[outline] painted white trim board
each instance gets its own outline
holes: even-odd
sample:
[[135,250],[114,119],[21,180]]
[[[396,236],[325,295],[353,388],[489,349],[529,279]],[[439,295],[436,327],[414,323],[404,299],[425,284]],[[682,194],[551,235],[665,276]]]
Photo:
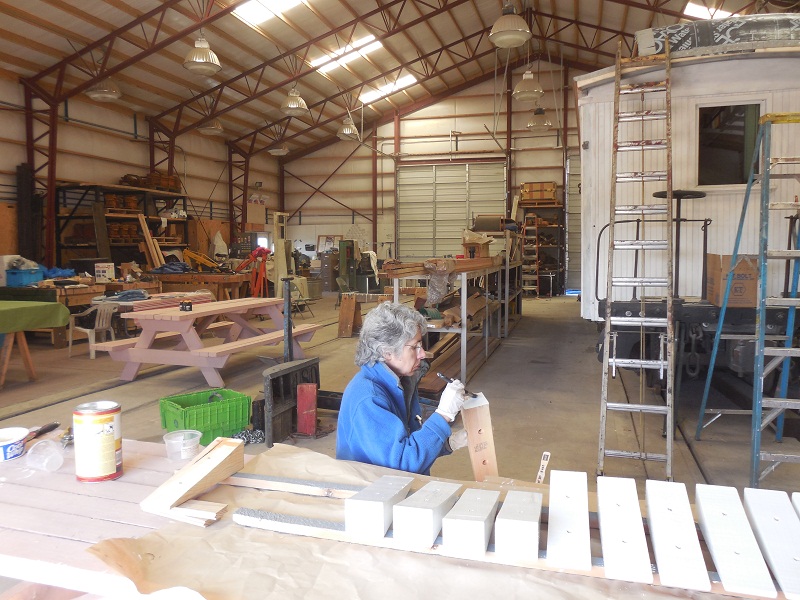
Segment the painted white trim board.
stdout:
[[787,493],[782,491],[760,489],[744,488],[744,503],[746,512],[765,558],[774,576],[787,599],[792,600],[800,600],[800,518],[794,509]]
[[542,494],[536,492],[508,491],[495,520],[495,551],[501,556],[513,557],[519,560],[527,560],[534,561],[538,560],[539,532],[542,503]]
[[695,497],[698,519],[706,544],[711,554],[722,584],[726,591],[735,593],[773,598],[777,597],[777,592],[746,515],[740,498],[736,489],[731,487],[697,484]]
[[701,591],[710,591],[711,586],[701,549],[685,485],[683,483],[652,480],[646,480],[646,498],[649,528],[661,585]]
[[586,472],[577,472],[553,470],[550,477],[548,532],[546,560],[551,567],[582,571],[591,571],[591,555],[588,498],[588,481]]
[[429,548],[436,540],[442,528],[442,520],[447,512],[453,507],[457,499],[457,495],[462,486],[454,483],[431,481],[415,493],[394,505],[393,510],[393,536],[398,545],[405,548],[412,549]]
[[351,497],[345,500],[345,531],[356,538],[381,538],[385,536],[392,522],[393,505],[406,498],[414,481],[413,477],[385,475]]
[[605,577],[613,579],[651,584],[653,580],[653,573],[644,528],[636,484],[633,479],[613,477],[597,477],[597,490],[598,512]]
[[792,503],[799,517],[800,515],[800,492],[794,492],[792,495]]
[[452,556],[467,558],[482,557],[486,552],[499,503],[500,491],[469,488],[461,496],[450,511],[444,517],[442,523],[443,553]]

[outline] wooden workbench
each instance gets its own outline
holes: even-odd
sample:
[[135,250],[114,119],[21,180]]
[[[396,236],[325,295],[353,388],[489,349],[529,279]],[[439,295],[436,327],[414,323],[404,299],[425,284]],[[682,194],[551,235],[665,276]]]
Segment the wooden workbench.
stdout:
[[211,291],[217,300],[237,299],[246,295],[246,286],[249,280],[249,274],[188,273],[178,274],[173,273],[167,274],[152,273],[148,274],[161,282],[163,292],[194,291],[201,289],[207,289]]

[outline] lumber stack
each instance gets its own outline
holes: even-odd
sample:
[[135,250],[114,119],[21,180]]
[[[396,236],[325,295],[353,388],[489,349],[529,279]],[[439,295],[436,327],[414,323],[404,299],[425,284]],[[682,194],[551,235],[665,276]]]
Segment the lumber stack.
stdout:
[[420,262],[408,263],[397,261],[386,261],[383,265],[383,269],[387,276],[394,279],[406,277],[425,276],[437,273],[461,273],[484,270],[496,267],[502,264],[502,257],[498,255],[493,257],[466,259],[451,259],[433,258]]

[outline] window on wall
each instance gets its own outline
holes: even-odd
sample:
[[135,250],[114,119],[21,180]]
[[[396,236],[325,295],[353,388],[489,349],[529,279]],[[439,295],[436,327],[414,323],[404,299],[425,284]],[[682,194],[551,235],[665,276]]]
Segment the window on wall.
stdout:
[[698,185],[717,185],[746,184],[749,177],[758,128],[758,121],[760,114],[760,104],[741,104],[737,105],[709,106],[699,108]]

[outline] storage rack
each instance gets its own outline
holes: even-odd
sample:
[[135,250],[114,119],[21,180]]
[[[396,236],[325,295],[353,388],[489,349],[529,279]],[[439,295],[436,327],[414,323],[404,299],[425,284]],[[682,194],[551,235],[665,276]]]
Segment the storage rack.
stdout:
[[546,293],[551,296],[562,294],[564,290],[564,278],[566,257],[565,213],[563,203],[557,199],[555,183],[523,183],[520,207],[523,211],[522,290],[542,296]]
[[[186,247],[188,238],[188,219],[183,217],[170,217],[165,214],[172,209],[180,209],[186,214],[187,206],[187,196],[178,193],[122,185],[77,183],[57,186],[58,212],[56,222],[56,264],[61,265],[66,251],[77,255],[93,251],[97,257],[107,258],[114,262],[133,260],[141,261],[142,256],[137,246],[142,234],[136,229],[136,236],[119,236],[113,237],[109,235],[109,224],[138,224],[138,214],[144,214],[148,222],[161,223],[164,218],[168,224],[178,224],[181,235],[175,237],[180,239],[160,241],[160,247]],[[67,231],[78,222],[93,222],[94,239],[67,239]],[[110,195],[136,197],[136,208],[106,208],[106,198]],[[83,238],[75,235],[71,238]]]

